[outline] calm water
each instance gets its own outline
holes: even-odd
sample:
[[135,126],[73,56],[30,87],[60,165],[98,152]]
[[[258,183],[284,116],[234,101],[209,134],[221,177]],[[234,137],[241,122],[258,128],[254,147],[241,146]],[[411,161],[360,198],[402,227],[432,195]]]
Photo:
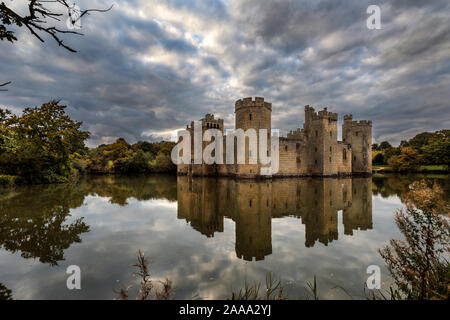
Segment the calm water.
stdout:
[[[125,285],[137,283],[132,275],[137,249],[143,250],[151,261],[151,272],[154,279],[170,278],[176,288],[175,299],[189,299],[195,296],[206,299],[227,298],[232,290],[243,287],[245,282],[264,281],[266,274],[271,272],[285,284],[285,293],[292,298],[303,298],[307,295],[306,282],[317,276],[320,297],[324,299],[344,299],[363,295],[367,266],[375,264],[381,266],[384,289],[391,282],[377,250],[388,243],[389,239],[401,237],[393,221],[393,214],[396,209],[404,207],[402,200],[409,184],[425,176],[413,175],[386,175],[369,178],[339,179],[293,179],[255,182],[226,179],[202,178],[192,179],[163,176],[113,177],[92,177],[84,179],[77,184],[23,187],[12,190],[0,189],[0,291],[10,289],[14,299],[113,299],[118,280]],[[79,265],[82,272],[82,290],[69,291],[66,287],[66,268],[70,265]],[[426,176],[427,181],[436,180],[449,195],[449,177],[445,175]]]

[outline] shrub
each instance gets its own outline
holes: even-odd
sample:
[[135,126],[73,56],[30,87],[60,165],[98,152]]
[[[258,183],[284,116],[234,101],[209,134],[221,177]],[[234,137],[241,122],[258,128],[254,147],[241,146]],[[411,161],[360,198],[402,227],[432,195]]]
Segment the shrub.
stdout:
[[373,165],[379,165],[384,163],[384,156],[382,152],[377,152],[372,161]]
[[401,154],[392,156],[388,161],[388,165],[392,167],[396,171],[417,171],[421,165],[421,161],[422,157],[420,156],[416,150],[410,147],[406,147],[401,149]]
[[390,245],[378,251],[386,262],[389,271],[394,279],[397,289],[391,289],[392,299],[448,299],[448,294],[450,279],[450,265],[446,258],[450,250],[450,231],[447,219],[442,213],[448,213],[448,203],[441,200],[443,192],[436,184],[430,189],[424,181],[412,183],[406,202],[407,206],[406,210],[397,211],[395,219],[397,226],[404,236],[404,240],[391,239]]

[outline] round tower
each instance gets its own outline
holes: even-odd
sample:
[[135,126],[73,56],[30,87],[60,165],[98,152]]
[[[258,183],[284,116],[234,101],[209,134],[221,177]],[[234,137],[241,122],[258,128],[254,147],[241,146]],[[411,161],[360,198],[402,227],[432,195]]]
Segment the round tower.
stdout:
[[252,128],[256,130],[263,129],[268,129],[270,132],[271,126],[271,120],[272,104],[264,101],[264,98],[260,97],[256,97],[254,101],[251,97],[250,97],[236,101],[235,108],[236,117],[235,118],[235,128],[238,129],[248,130],[248,129]]
[[[257,150],[257,154],[252,156],[257,156],[259,160],[259,129],[267,129],[267,154],[269,157],[271,130],[271,120],[272,104],[268,102],[265,102],[263,97],[255,97],[254,101],[251,97],[236,101],[235,106],[235,126],[236,130],[241,129],[245,131],[252,129],[256,130],[257,140],[257,147],[252,150]],[[258,160],[258,164],[249,164],[249,160],[252,155],[247,141],[246,144],[245,165],[240,165],[236,167],[236,174],[243,176],[252,176],[259,175],[261,166]]]

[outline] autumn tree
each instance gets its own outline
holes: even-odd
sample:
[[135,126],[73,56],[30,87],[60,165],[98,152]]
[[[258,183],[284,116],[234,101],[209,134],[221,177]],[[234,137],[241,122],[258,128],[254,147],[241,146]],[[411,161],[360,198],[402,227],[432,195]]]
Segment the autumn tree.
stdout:
[[65,112],[66,106],[59,105],[59,101],[52,101],[35,108],[26,108],[21,116],[13,115],[9,111],[0,109],[0,151],[0,172],[6,174],[17,175],[23,178],[26,182],[40,183],[63,182],[74,172],[71,166],[71,159],[74,153],[82,152],[85,148],[84,142],[89,136],[88,132],[80,130],[82,123],[72,120]]
[[422,157],[416,150],[410,147],[406,147],[401,149],[401,153],[399,155],[395,155],[389,158],[388,163],[394,170],[399,171],[414,171],[418,169],[421,165]]

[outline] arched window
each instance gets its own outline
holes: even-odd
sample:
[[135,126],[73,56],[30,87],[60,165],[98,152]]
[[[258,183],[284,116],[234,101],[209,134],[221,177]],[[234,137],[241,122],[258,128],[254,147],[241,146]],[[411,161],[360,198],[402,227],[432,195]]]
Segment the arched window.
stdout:
[[249,119],[251,122],[252,118],[252,114],[249,114]]
[[347,154],[346,149],[343,149],[343,160],[345,161],[347,158]]

